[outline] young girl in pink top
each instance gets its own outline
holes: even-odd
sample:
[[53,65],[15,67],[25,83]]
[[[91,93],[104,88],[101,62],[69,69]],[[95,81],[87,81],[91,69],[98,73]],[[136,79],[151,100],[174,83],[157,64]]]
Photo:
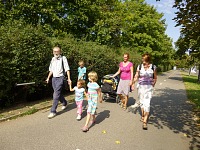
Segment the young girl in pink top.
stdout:
[[121,106],[125,111],[127,108],[128,97],[130,90],[130,88],[132,84],[133,80],[133,65],[132,63],[128,61],[129,57],[129,54],[127,53],[125,53],[123,57],[124,57],[124,61],[119,64],[119,68],[118,71],[111,77],[114,77],[120,74],[120,81],[118,86],[117,93],[118,94],[120,98],[122,103],[121,102]]

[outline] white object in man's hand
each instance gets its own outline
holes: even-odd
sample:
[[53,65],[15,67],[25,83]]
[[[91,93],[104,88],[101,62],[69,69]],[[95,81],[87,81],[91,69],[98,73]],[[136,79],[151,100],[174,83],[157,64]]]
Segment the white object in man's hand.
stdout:
[[47,77],[46,82],[49,83],[49,79]]

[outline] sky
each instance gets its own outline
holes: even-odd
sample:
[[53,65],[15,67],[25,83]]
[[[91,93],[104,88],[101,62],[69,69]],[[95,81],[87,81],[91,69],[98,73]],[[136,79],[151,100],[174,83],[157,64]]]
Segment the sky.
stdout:
[[172,21],[172,19],[177,16],[176,15],[175,12],[177,11],[176,8],[172,8],[173,4],[174,4],[174,0],[162,0],[158,1],[154,0],[145,0],[148,4],[152,5],[156,8],[159,13],[163,13],[164,14],[163,19],[166,19],[166,22],[165,22],[167,25],[166,33],[171,39],[172,37],[173,43],[173,47],[174,45],[174,41],[175,43],[178,39],[180,35],[180,27],[175,27],[176,23],[173,19]]

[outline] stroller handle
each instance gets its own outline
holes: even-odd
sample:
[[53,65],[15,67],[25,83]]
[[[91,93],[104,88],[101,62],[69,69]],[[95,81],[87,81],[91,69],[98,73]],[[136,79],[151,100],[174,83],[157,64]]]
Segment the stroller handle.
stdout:
[[107,75],[106,75],[102,78],[107,79],[112,79],[115,78],[111,76],[113,76],[113,74],[109,74]]

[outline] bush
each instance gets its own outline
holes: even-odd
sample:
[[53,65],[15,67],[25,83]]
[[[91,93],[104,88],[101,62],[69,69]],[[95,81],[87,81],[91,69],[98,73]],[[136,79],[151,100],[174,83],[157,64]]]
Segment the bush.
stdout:
[[[0,58],[1,56],[0,63],[1,68],[0,81],[0,99],[6,99],[8,104],[12,102],[17,95],[16,90],[26,90],[22,94],[26,95],[27,94],[36,92],[41,90],[44,86],[43,82],[46,77],[47,73],[49,58],[51,54],[51,42],[42,31],[40,27],[34,28],[28,25],[24,25],[23,21],[14,21],[12,22],[8,22],[4,25],[0,27],[0,35],[1,33],[0,42]],[[17,83],[22,83],[25,82],[37,82],[34,86],[25,87],[21,88],[16,88],[15,85]]]
[[[2,71],[0,75],[0,88],[2,89],[0,92],[0,99],[8,105],[19,101],[39,99],[48,96],[52,95],[52,89],[50,85],[43,84],[46,78],[48,73],[48,68],[50,61],[52,57],[52,46],[60,46],[64,55],[68,58],[69,63],[71,72],[71,77],[74,84],[76,84],[78,74],[77,69],[79,60],[84,60],[87,68],[87,73],[92,70],[97,72],[99,77],[99,82],[104,75],[114,73],[118,70],[118,66],[119,62],[123,60],[123,52],[129,52],[131,57],[130,61],[134,63],[139,64],[141,57],[133,50],[125,48],[119,49],[114,49],[107,46],[99,45],[94,42],[87,42],[83,40],[78,40],[73,38],[73,36],[64,33],[56,37],[48,37],[44,32],[41,27],[33,27],[29,25],[25,25],[22,21],[13,21],[6,24],[0,27],[0,35],[1,33],[0,42],[1,49],[0,52],[0,63]],[[15,86],[16,83],[22,83],[25,82],[36,82],[35,85],[16,87]]]
[[84,60],[85,64],[87,68],[87,73],[92,70],[97,72],[99,77],[99,79],[103,76],[107,74],[114,73],[118,70],[117,66],[119,61],[119,58],[117,54],[110,48],[106,46],[99,45],[93,42],[86,42],[82,40],[78,41],[71,36],[70,35],[66,35],[63,37],[57,38],[52,39],[52,45],[56,45],[61,47],[63,53],[67,58],[70,66],[72,81],[75,83],[77,79],[78,75],[77,69],[79,60]]

